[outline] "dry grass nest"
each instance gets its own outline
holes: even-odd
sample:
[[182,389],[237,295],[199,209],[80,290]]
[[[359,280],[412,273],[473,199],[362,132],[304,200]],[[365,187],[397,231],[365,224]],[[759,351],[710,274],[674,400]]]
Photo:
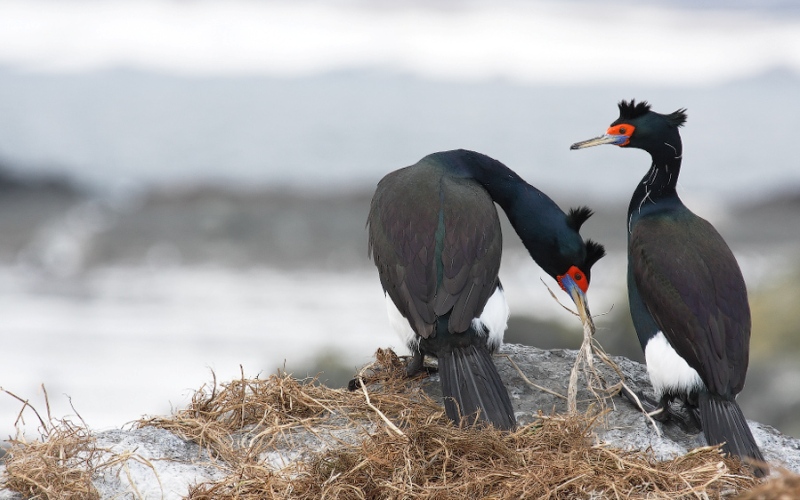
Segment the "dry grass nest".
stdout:
[[[22,406],[15,422],[17,436],[7,441],[10,445],[3,460],[6,468],[5,474],[0,481],[0,488],[20,493],[25,499],[93,500],[102,498],[93,483],[93,477],[106,471],[120,473],[126,461],[135,460],[152,467],[148,461],[132,453],[113,453],[109,450],[98,447],[95,438],[78,414],[78,422],[66,418],[56,419],[52,417],[46,392],[42,386],[47,410],[45,419],[28,401],[7,391],[0,391],[21,402]],[[32,411],[38,423],[39,439],[29,439],[24,432],[24,415],[26,408]]]
[[93,447],[93,440],[86,429],[66,420],[49,426],[46,437],[42,440],[29,441],[21,437],[11,440],[11,445],[6,462],[6,476],[3,487],[19,492],[26,498],[55,498],[67,500],[100,499],[99,495],[92,483],[92,473],[99,465],[99,454]]
[[[262,379],[243,378],[219,385],[215,382],[198,390],[190,406],[172,416],[142,420],[137,425],[162,427],[208,448],[229,474],[219,482],[198,484],[189,490],[188,499],[340,498],[359,499],[574,498],[728,498],[759,499],[800,497],[800,478],[787,473],[766,482],[759,482],[737,461],[721,456],[717,447],[702,448],[670,461],[656,461],[650,453],[623,451],[597,443],[592,432],[600,413],[569,416],[540,414],[534,422],[513,432],[501,432],[491,428],[459,428],[448,421],[441,407],[424,393],[419,382],[405,380],[403,362],[391,351],[378,350],[376,361],[358,375],[362,382],[354,391],[327,388],[313,380],[299,381],[284,373]],[[97,498],[90,479],[104,464],[85,429],[63,422],[51,426],[41,442],[11,441],[4,486],[31,498]]]
[[[542,415],[533,423],[510,433],[488,428],[460,428],[449,422],[440,405],[423,393],[420,383],[404,379],[404,363],[391,351],[378,350],[374,363],[360,374],[364,382],[354,391],[330,389],[311,380],[299,381],[285,374],[271,376],[266,380],[236,380],[223,385],[221,390],[199,390],[190,407],[169,418],[151,419],[140,424],[161,426],[209,448],[231,466],[230,473],[223,482],[198,484],[189,492],[190,499],[335,498],[393,499],[544,498],[728,498],[752,488],[757,482],[739,462],[722,457],[717,448],[707,447],[671,461],[661,462],[646,453],[614,449],[596,442],[593,433],[599,414],[574,416]],[[282,467],[274,467],[266,457],[280,449],[290,453],[297,440],[310,435],[318,437],[323,446]],[[352,433],[325,440],[322,434],[349,429]]]

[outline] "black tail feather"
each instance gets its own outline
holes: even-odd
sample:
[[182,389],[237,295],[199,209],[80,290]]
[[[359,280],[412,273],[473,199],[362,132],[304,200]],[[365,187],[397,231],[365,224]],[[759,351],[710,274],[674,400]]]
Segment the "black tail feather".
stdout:
[[514,411],[507,391],[492,360],[488,347],[471,345],[462,347],[456,347],[446,353],[439,355],[439,371],[444,399],[445,410],[449,418],[455,422],[472,423],[477,417],[479,421],[488,422],[500,429],[511,430],[516,426]]
[[746,463],[750,458],[755,462],[753,469],[756,476],[762,477],[770,471],[765,467],[763,456],[757,445],[741,409],[735,400],[726,399],[720,396],[702,392],[699,398],[700,415],[706,439],[708,443],[713,445],[723,443],[722,450],[726,453],[739,457]]

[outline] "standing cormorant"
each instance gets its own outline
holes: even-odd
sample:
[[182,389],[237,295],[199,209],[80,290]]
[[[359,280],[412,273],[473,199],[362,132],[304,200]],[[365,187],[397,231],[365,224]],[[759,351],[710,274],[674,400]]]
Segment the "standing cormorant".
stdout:
[[[643,149],[651,155],[652,163],[649,170],[636,187],[628,209],[628,287],[631,315],[646,361],[649,374],[663,419],[670,419],[670,401],[679,400],[690,409],[690,418],[702,427],[709,445],[721,444],[724,452],[763,463],[763,458],[735,398],[744,386],[748,363],[751,321],[745,282],[733,253],[712,225],[692,212],[683,204],[676,191],[682,160],[682,146],[679,129],[686,121],[685,108],[666,115],[653,112],[647,102],[619,102],[620,115],[602,136],[571,145],[571,150],[604,144]],[[765,471],[756,466],[755,473],[761,476]]]
[[490,355],[502,342],[509,312],[498,277],[502,248],[501,226],[493,201],[502,207],[534,260],[580,303],[588,287],[591,266],[604,255],[604,247],[591,241],[584,242],[578,231],[591,214],[589,208],[574,209],[567,215],[546,195],[526,182],[504,164],[485,155],[467,149],[432,153],[411,166],[389,173],[379,183],[372,200],[368,220],[370,253],[377,267],[386,298],[391,325],[414,354],[406,372],[411,376],[421,368],[425,353],[437,357],[446,413],[456,423],[473,421],[476,417],[502,429],[513,429],[516,422],[510,399]]

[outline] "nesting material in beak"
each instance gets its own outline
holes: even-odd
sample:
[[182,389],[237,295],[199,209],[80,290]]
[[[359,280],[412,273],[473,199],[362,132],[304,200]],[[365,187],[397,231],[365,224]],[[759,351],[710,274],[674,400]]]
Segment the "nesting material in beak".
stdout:
[[561,284],[569,294],[576,306],[578,312],[585,329],[587,324],[591,324],[592,335],[594,332],[594,327],[588,306],[588,302],[585,294],[573,279],[568,275],[561,276]]

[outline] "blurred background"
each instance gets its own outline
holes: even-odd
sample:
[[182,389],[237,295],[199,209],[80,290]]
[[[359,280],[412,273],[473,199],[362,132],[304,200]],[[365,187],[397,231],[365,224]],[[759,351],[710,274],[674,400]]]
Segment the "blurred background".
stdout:
[[[661,113],[688,108],[680,192],[688,207],[715,224],[737,254],[750,290],[754,324],[749,382],[740,399],[746,415],[800,438],[800,284],[800,168],[795,151],[800,129],[800,8],[794,0],[654,0],[624,5],[603,1],[195,0],[0,0],[0,386],[44,409],[41,383],[46,387],[54,417],[78,414],[95,430],[184,407],[192,393],[216,373],[217,380],[272,374],[279,368],[339,386],[381,346],[405,350],[390,331],[377,274],[367,257],[365,223],[371,193],[380,177],[438,150],[471,148],[503,161],[566,208],[586,203],[597,211],[582,232],[606,245],[610,254],[595,267],[590,298],[601,342],[610,353],[642,358],[628,314],[625,286],[625,213],[631,192],[650,164],[646,153],[606,148],[569,152],[571,143],[601,134],[616,117],[619,99],[646,99]],[[546,286],[558,288],[527,256],[507,224],[501,275],[513,313],[506,340],[544,347],[578,347],[581,325],[550,298]],[[0,393],[0,437],[11,434],[21,403]]]

